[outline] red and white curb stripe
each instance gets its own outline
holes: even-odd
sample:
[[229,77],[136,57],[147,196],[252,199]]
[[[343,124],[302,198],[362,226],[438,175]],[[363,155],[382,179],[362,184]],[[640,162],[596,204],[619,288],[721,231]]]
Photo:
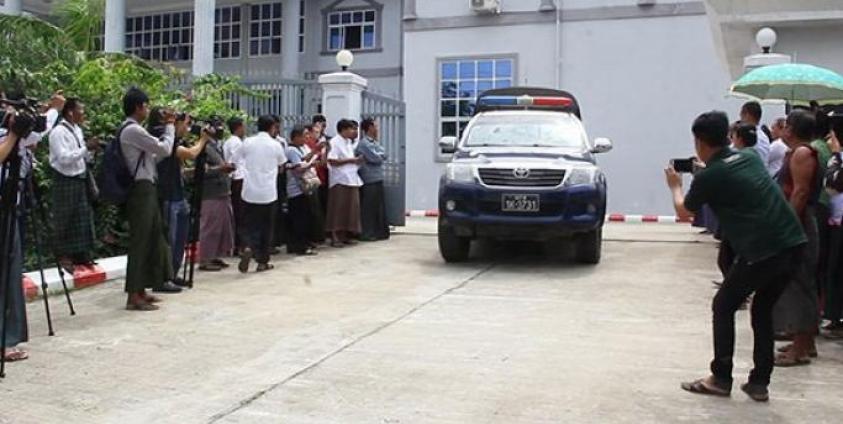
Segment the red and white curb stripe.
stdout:
[[[111,258],[97,259],[98,264],[92,267],[77,267],[73,274],[64,273],[65,282],[69,290],[74,290],[101,284],[106,282],[125,277],[127,261],[127,256],[120,256]],[[43,296],[41,275],[39,271],[24,273],[22,280],[26,298],[30,300]],[[47,292],[50,296],[63,294],[63,288],[60,276],[56,268],[49,268],[44,270],[44,275],[47,285]]]
[[[637,215],[611,214],[606,217],[607,222],[624,223],[686,223],[691,221],[689,220],[683,220],[675,216],[647,215]],[[405,215],[409,217],[438,217],[439,213],[438,210],[409,210]]]

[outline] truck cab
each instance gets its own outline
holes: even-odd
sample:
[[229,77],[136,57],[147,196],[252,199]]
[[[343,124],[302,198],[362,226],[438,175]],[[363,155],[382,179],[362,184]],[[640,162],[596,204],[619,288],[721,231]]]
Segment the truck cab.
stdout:
[[472,240],[480,238],[543,241],[567,239],[575,243],[576,259],[581,263],[598,264],[601,258],[602,230],[606,214],[607,184],[605,176],[597,165],[597,154],[611,151],[612,145],[608,139],[589,140],[581,120],[579,105],[573,95],[565,91],[520,87],[486,91],[478,97],[476,113],[458,141],[455,137],[444,137],[439,144],[442,151],[453,155],[440,181],[438,201],[439,207],[438,237],[440,253],[447,263],[467,260]]

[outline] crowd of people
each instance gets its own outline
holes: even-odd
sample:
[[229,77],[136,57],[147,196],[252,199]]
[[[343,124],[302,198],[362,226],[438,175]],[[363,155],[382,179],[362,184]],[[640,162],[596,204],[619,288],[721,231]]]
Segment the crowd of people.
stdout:
[[[817,338],[843,339],[843,266],[841,228],[843,217],[843,159],[840,141],[843,137],[843,116],[814,104],[809,108],[795,108],[785,117],[775,119],[769,129],[761,124],[763,108],[756,102],[748,102],[742,107],[739,121],[730,123],[725,113],[716,111],[700,115],[692,126],[698,162],[690,189],[685,193],[682,188],[682,178],[672,167],[665,170],[677,213],[681,218],[692,218],[720,241],[718,264],[724,278],[713,301],[714,356],[709,377],[682,384],[685,390],[701,394],[728,396],[731,390],[735,335],[734,314],[749,301],[754,338],[754,369],[742,389],[755,401],[769,400],[768,386],[773,368],[809,365],[818,355]],[[787,342],[776,350],[775,340]]]
[[[268,115],[258,117],[254,134],[248,135],[249,124],[241,118],[232,118],[223,123],[197,122],[188,114],[151,106],[146,93],[134,87],[123,95],[124,120],[112,142],[131,180],[122,207],[129,229],[128,258],[125,285],[127,311],[155,311],[162,299],[151,293],[178,293],[191,284],[184,273],[184,260],[198,260],[199,272],[217,272],[229,267],[226,258],[239,258],[238,271],[248,273],[254,260],[256,273],[274,269],[270,259],[285,246],[287,254],[311,257],[324,247],[342,248],[365,242],[385,240],[390,236],[383,185],[386,153],[379,141],[378,124],[372,119],[338,121],[335,136],[328,136],[327,117],[316,114],[308,124],[296,125],[285,134],[280,118]],[[93,206],[98,199],[98,181],[93,172],[94,156],[106,149],[105,160],[109,159],[105,142],[85,135],[85,106],[80,98],[67,98],[60,91],[49,101],[46,130],[19,137],[14,130],[0,133],[0,164],[16,154],[11,146],[18,144],[23,166],[20,174],[25,181],[37,165],[33,153],[42,137],[49,140],[49,174],[51,181],[51,250],[62,268],[71,274],[78,268],[96,265],[93,253],[96,238]],[[5,359],[11,361],[27,359],[29,353],[16,347],[27,340],[27,324],[22,284],[11,284]],[[21,275],[25,221],[16,222],[9,275]],[[10,109],[5,127],[14,128],[14,115]]]

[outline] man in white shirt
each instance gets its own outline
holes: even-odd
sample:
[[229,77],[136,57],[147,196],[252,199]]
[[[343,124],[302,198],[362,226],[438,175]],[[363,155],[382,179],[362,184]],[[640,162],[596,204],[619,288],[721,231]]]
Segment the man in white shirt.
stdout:
[[326,230],[332,234],[332,247],[340,247],[356,243],[351,239],[361,232],[359,189],[363,183],[358,173],[359,167],[363,161],[362,157],[355,156],[355,142],[358,136],[358,125],[354,121],[344,119],[337,122],[337,135],[330,142],[330,148],[328,156],[329,172],[329,189],[328,208],[326,222]]
[[232,159],[237,151],[242,147],[244,138],[246,133],[246,128],[245,124],[241,118],[233,118],[228,121],[228,125],[231,136],[223,144],[223,152],[225,160],[235,166],[235,170],[230,175],[232,180],[231,185],[231,199],[235,225],[235,254],[238,254],[245,245],[244,234],[244,219],[242,195],[244,170],[245,165],[242,161],[235,163]]
[[771,132],[774,140],[771,144],[770,154],[768,158],[767,168],[770,175],[775,177],[779,172],[783,165],[785,157],[789,149],[783,140],[783,136],[786,122],[786,118],[777,118],[772,125]]
[[65,101],[59,122],[49,134],[49,160],[52,171],[52,183],[51,192],[53,220],[53,241],[54,253],[58,256],[61,266],[72,274],[75,266],[92,265],[91,253],[94,247],[94,233],[93,212],[88,192],[88,165],[89,153],[99,150],[99,145],[96,139],[90,139],[86,141],[81,126],[85,121],[85,106],[78,98],[70,98]]
[[232,158],[233,163],[243,163],[243,187],[242,196],[245,219],[245,239],[246,245],[241,252],[241,258],[238,268],[241,273],[247,272],[253,256],[258,263],[257,271],[262,272],[274,268],[269,263],[274,221],[278,198],[277,184],[279,168],[284,166],[287,160],[284,149],[275,139],[272,134],[277,134],[277,122],[270,116],[261,116],[258,120],[258,134],[246,139],[243,144],[234,154]]
[[[289,240],[287,228],[287,223],[288,219],[287,214],[288,207],[287,184],[287,177],[286,172],[281,171],[277,177],[278,201],[275,215],[273,225],[274,232],[271,253],[274,254],[280,253],[280,247],[286,244]],[[270,134],[281,146],[285,153],[289,145],[283,134],[284,125],[279,116],[273,114],[273,118],[277,124],[275,132]]]
[[770,140],[763,128],[761,124],[762,110],[760,103],[751,100],[743,105],[740,112],[740,121],[756,126],[757,132],[757,142],[754,148],[761,158],[763,163],[768,164],[771,146]]

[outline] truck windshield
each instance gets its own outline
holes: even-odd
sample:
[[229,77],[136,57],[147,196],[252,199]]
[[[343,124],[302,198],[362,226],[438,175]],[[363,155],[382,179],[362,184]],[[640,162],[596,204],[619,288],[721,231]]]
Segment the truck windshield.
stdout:
[[545,147],[582,148],[586,147],[587,140],[584,130],[579,120],[568,114],[551,114],[547,115],[500,115],[480,116],[473,124],[466,138],[464,146],[469,147],[499,146],[512,147]]

